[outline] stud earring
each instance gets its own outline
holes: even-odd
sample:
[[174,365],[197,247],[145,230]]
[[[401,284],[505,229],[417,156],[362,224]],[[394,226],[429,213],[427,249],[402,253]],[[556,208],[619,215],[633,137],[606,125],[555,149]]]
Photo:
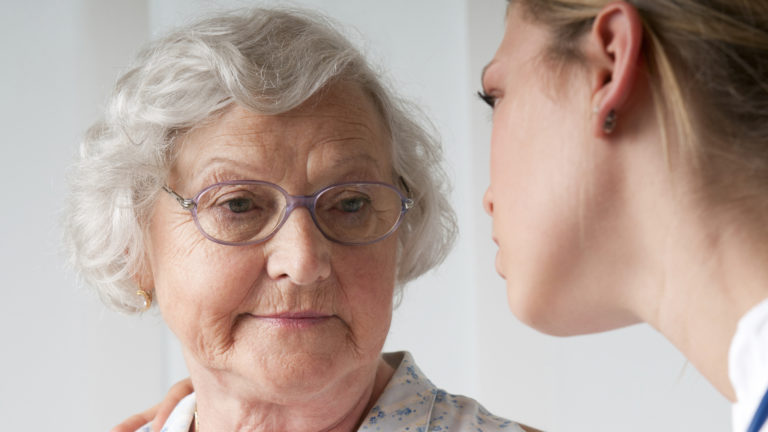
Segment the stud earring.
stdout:
[[605,134],[608,135],[612,133],[615,128],[617,121],[617,114],[615,110],[611,109],[607,115],[604,121],[602,129]]
[[143,298],[143,311],[145,311],[149,309],[152,303],[152,296],[151,292],[146,291],[140,288],[136,293],[139,296]]

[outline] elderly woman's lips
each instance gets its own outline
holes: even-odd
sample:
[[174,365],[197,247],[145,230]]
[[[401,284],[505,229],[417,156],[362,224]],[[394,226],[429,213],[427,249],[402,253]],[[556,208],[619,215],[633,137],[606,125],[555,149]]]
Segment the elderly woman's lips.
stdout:
[[252,317],[274,326],[296,328],[308,328],[320,324],[329,320],[334,317],[333,315],[311,312],[296,312],[294,313],[283,313],[263,315],[249,314]]

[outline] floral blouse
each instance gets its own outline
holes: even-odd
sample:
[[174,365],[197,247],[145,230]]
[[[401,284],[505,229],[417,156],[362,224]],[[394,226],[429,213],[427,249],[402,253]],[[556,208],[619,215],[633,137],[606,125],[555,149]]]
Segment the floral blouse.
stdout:
[[[409,352],[384,353],[385,360],[396,367],[395,373],[387,385],[384,391],[359,428],[357,432],[443,432],[456,431],[479,432],[524,432],[517,424],[509,420],[492,415],[473,399],[463,396],[450,394],[434,386],[424,375],[416,365]],[[162,432],[187,432],[193,420],[195,407],[195,397],[194,392],[179,402],[162,428]],[[136,432],[150,432],[149,425],[145,425]]]

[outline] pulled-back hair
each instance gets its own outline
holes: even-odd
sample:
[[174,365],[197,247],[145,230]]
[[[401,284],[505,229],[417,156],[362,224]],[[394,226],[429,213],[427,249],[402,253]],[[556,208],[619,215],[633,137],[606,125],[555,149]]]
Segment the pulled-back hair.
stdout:
[[445,258],[456,235],[455,216],[447,200],[446,177],[441,167],[442,154],[433,130],[418,109],[394,95],[360,53],[328,19],[309,11],[255,8],[217,15],[177,30],[145,47],[129,70],[118,80],[103,119],[91,127],[80,147],[80,156],[70,176],[71,192],[65,225],[65,240],[72,262],[85,282],[95,287],[106,304],[127,312],[139,310],[143,299],[137,296],[134,277],[144,263],[146,228],[151,207],[168,176],[178,135],[214,119],[235,103],[260,114],[272,115],[290,111],[333,82],[357,82],[372,99],[389,131],[393,157],[393,180],[402,177],[415,204],[398,231],[398,288],[432,268]]
[[[768,190],[768,0],[628,0],[639,12],[644,28],[643,50],[664,145],[669,144],[675,137],[676,148],[668,148],[667,152],[676,152],[698,169],[705,190],[708,196],[725,202],[747,198],[761,198],[752,202],[762,207],[768,206],[765,196]],[[568,64],[584,60],[579,48],[580,37],[589,32],[594,19],[609,0],[510,0],[510,6],[520,5],[526,17],[547,26],[551,31],[550,51],[546,57]]]

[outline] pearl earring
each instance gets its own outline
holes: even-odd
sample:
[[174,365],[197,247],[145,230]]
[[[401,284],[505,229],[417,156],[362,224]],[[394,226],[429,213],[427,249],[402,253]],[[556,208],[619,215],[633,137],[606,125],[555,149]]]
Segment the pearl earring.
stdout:
[[143,298],[143,310],[145,311],[149,309],[152,303],[152,296],[151,292],[146,291],[140,288],[136,293],[139,296]]

